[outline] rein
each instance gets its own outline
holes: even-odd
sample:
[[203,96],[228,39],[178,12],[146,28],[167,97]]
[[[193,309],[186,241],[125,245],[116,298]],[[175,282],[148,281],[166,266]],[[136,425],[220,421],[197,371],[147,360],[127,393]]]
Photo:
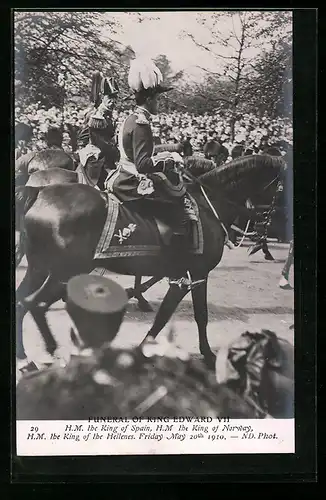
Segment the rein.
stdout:
[[[208,197],[207,192],[206,194],[205,189],[210,190],[211,190],[211,187],[207,185],[195,177],[188,169],[184,168],[183,173],[185,172],[186,176],[188,176],[189,180],[200,186],[201,191],[203,194],[205,199],[213,213],[216,218],[221,222],[221,221],[216,212],[211,202]],[[246,210],[241,206],[225,198],[225,202],[226,201],[236,207],[241,211],[242,211]]]
[[[210,190],[211,188],[203,183],[192,174],[188,169],[184,168],[183,171],[189,179],[196,184],[198,184],[203,195],[207,203],[215,217],[220,223],[226,235],[225,243],[230,247],[235,248],[239,248],[242,244],[245,237],[255,233],[247,233],[251,220],[252,219],[248,219],[245,231],[240,230],[237,226],[231,225],[234,230],[242,234],[242,238],[240,244],[235,247],[229,240],[228,232],[225,226],[219,217],[206,192],[204,188]],[[263,224],[265,232],[267,232],[267,228],[271,220],[272,214],[274,210],[277,193],[275,193],[270,206],[268,210],[265,215],[265,220]],[[278,181],[279,184],[279,176],[277,176],[263,188],[263,192],[274,183]],[[243,211],[243,207],[233,202],[232,203],[234,206],[239,208],[239,210]],[[227,198],[226,200],[227,202],[231,203]]]
[[214,207],[210,201],[203,187],[204,186],[200,186],[201,191],[206,201],[213,213],[215,217],[220,223],[225,233],[225,244],[228,244],[229,240],[229,237],[228,232],[225,226],[218,215]]
[[264,191],[269,187],[275,182],[278,180],[279,176],[276,176],[272,181],[263,188],[263,192]]

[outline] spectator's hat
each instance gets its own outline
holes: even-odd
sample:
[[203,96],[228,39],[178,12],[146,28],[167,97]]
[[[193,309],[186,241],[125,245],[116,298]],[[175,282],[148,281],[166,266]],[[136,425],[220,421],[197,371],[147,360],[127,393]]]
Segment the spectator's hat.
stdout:
[[50,126],[44,135],[44,139],[47,143],[48,146],[57,145],[55,146],[60,146],[62,145],[63,137],[63,133],[62,129],[58,127]]
[[67,287],[67,295],[66,308],[76,327],[80,338],[86,347],[100,347],[105,343],[113,340],[119,330],[126,308],[128,301],[127,295],[124,289],[117,283],[110,279],[96,275],[78,275],[69,280]]

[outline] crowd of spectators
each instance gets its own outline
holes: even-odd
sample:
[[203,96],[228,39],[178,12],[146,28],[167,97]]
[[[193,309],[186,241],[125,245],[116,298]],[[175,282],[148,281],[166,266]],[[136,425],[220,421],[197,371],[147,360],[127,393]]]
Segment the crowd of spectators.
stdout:
[[[280,118],[271,120],[267,117],[259,117],[253,114],[244,114],[236,120],[234,128],[234,139],[232,140],[231,128],[230,124],[231,120],[231,113],[226,111],[221,113],[210,115],[206,113],[200,116],[188,113],[173,112],[169,114],[163,114],[153,117],[152,124],[154,139],[156,143],[170,143],[185,142],[190,143],[193,152],[204,153],[204,148],[210,138],[217,139],[220,144],[227,148],[230,156],[233,148],[236,144],[241,145],[246,149],[252,149],[254,153],[268,146],[280,145],[282,151],[282,144],[286,144],[292,145],[292,127],[290,121],[285,119]],[[128,114],[128,111],[115,116],[119,125]]]
[[[287,148],[292,145],[292,125],[289,119],[283,118],[270,119],[266,116],[261,116],[246,113],[238,116],[234,124],[234,130],[232,135],[231,123],[232,119],[231,112],[227,111],[211,114],[196,115],[186,112],[174,112],[167,114],[160,114],[153,117],[152,126],[155,144],[181,142],[185,145],[188,156],[194,153],[205,155],[205,146],[209,142],[216,141],[226,148],[229,160],[232,156],[232,151],[236,146],[253,153],[259,153],[268,147],[275,146],[285,153]],[[76,146],[73,139],[80,128],[84,125],[86,110],[73,104],[66,107],[64,111],[54,107],[47,110],[38,103],[24,110],[16,108],[15,113],[15,121],[28,125],[32,128],[33,134],[27,150],[39,150],[45,148],[44,135],[49,126],[63,128],[63,148],[68,151],[74,150]],[[132,110],[118,112],[116,109],[113,113],[113,121],[118,132],[120,125]]]

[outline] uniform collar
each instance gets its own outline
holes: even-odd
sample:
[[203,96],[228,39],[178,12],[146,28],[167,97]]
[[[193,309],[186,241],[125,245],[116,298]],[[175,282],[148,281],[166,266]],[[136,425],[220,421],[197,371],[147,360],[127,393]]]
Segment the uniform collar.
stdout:
[[137,106],[135,110],[137,114],[137,112],[139,112],[144,113],[146,117],[148,120],[152,120],[153,117],[149,111],[145,108],[141,106]]

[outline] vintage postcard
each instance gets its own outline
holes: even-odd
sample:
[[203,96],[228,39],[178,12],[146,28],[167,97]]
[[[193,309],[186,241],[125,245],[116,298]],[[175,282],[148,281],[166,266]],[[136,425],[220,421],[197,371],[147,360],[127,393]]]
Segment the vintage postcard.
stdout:
[[283,10],[149,11],[144,12],[15,10],[13,14],[14,46],[14,88],[16,247],[16,454],[20,456],[211,454],[295,454],[294,383],[294,346],[293,219],[292,12]]

